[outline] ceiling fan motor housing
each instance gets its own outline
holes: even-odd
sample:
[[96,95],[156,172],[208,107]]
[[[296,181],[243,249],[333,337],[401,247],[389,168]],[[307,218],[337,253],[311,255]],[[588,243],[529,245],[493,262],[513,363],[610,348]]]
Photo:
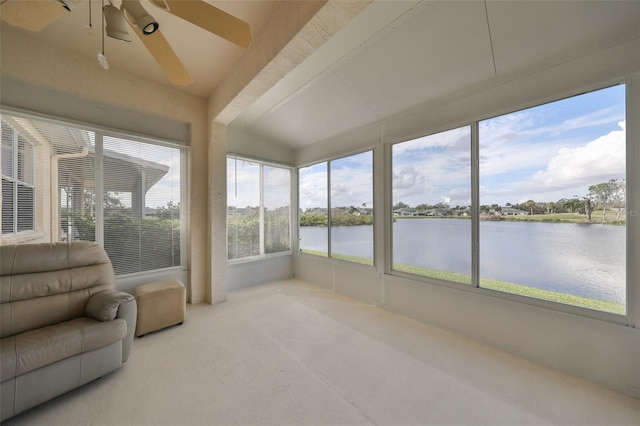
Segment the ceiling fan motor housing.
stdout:
[[130,18],[137,27],[140,28],[144,35],[148,35],[154,33],[159,27],[158,22],[150,15],[147,12],[143,7],[138,0],[123,0],[122,6]]

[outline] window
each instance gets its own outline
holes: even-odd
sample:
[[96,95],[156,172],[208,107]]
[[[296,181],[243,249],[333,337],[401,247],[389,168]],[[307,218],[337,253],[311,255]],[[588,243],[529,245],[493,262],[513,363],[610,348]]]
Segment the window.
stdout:
[[624,314],[626,301],[625,152],[625,85],[620,85],[479,122],[480,204],[480,286],[486,288],[610,312]]
[[117,274],[124,274],[179,266],[181,262],[180,256],[181,154],[179,148],[154,144],[145,141],[126,139],[104,135],[103,140],[102,167],[103,171],[104,243],[105,249],[110,256]]
[[291,169],[231,156],[227,156],[227,215],[228,259],[232,260],[290,251],[290,227]]
[[[626,314],[626,215],[626,137],[625,84],[600,90],[477,122],[477,140],[472,140],[471,126],[392,145],[393,252],[392,270],[443,280],[468,284],[495,291],[622,315]],[[471,168],[473,148],[477,148],[477,168]]]
[[[367,151],[362,153],[299,169],[300,213],[300,251],[307,253],[360,263],[373,265],[373,151]],[[330,198],[326,195],[330,187]]]
[[393,223],[392,227],[393,249],[393,270],[469,284],[471,283],[471,132],[468,126],[393,145],[392,150],[392,163]]
[[34,148],[33,144],[3,119],[2,124],[2,146],[1,150],[2,160],[2,234],[16,234],[22,232],[35,230],[35,202],[34,157]]
[[330,161],[331,215],[331,256],[335,258],[373,265],[373,154],[371,150],[360,154]]
[[299,249],[306,253],[324,256],[328,256],[329,247],[327,230],[328,222],[328,186],[327,181],[328,177],[327,168],[327,162],[301,168],[299,170],[299,203],[300,207],[299,230]]
[[[30,144],[20,144],[20,140],[11,148],[13,155],[5,158],[10,149],[4,142],[4,135],[12,128],[3,122],[3,232],[10,209],[5,213],[6,194],[12,190],[5,182],[4,170],[18,165],[13,180],[21,183],[13,194],[17,194],[19,219],[14,226],[19,230],[35,219],[23,212],[34,207],[33,194],[36,181],[44,193],[49,188],[58,188],[43,197],[42,205],[48,206],[46,218],[37,224],[43,231],[40,240],[32,242],[87,240],[102,243],[113,264],[116,275],[121,275],[181,266],[182,229],[185,215],[181,214],[182,183],[184,175],[183,164],[186,148],[154,140],[125,136],[66,125],[58,122],[12,116],[10,121],[38,143],[38,149],[42,151],[35,174],[31,160],[33,148]],[[31,190],[28,198],[20,185]]]

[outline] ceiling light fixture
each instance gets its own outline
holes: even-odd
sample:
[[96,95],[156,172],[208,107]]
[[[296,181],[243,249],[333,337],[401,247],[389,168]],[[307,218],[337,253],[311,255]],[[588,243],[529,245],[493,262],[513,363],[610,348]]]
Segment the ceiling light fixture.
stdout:
[[143,34],[150,35],[160,28],[158,22],[150,15],[146,11],[140,3],[139,0],[122,0],[122,6],[126,16],[132,24],[140,28]]
[[[102,51],[98,53],[97,57],[99,64],[106,70],[110,69],[109,68],[109,64],[105,55],[104,56],[105,28],[105,13],[103,13],[102,16],[102,32],[101,30],[102,38]],[[105,6],[104,4],[104,0],[102,0],[102,5],[103,11]]]
[[103,6],[104,19],[106,20],[106,33],[108,36],[122,41],[131,42],[131,38],[127,30],[127,25],[124,16],[120,10],[111,4]]

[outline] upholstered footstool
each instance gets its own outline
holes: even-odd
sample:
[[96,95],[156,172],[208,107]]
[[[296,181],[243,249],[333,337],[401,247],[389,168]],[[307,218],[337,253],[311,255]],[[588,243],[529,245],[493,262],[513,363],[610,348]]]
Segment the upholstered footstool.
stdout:
[[162,329],[173,325],[180,324],[185,320],[186,302],[186,291],[184,286],[179,280],[166,280],[140,285],[135,290],[135,295],[138,310],[135,336],[140,337],[150,332]]

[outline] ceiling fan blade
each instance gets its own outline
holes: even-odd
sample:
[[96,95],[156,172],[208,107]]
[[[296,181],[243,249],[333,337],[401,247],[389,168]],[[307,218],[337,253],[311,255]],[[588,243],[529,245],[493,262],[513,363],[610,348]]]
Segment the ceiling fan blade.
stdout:
[[174,0],[149,0],[155,5],[167,11],[172,14],[200,27],[229,41],[243,48],[248,48],[252,42],[252,36],[250,27],[248,23],[209,4],[201,0],[188,1]]
[[154,33],[147,35],[143,34],[138,26],[130,25],[167,76],[172,84],[184,86],[189,85],[193,81],[190,75],[165,38],[158,29]]
[[65,8],[56,0],[41,0],[35,1],[13,0],[7,0],[0,3],[0,13],[1,19],[13,26],[34,32],[38,32],[57,19],[58,17],[66,12]]

